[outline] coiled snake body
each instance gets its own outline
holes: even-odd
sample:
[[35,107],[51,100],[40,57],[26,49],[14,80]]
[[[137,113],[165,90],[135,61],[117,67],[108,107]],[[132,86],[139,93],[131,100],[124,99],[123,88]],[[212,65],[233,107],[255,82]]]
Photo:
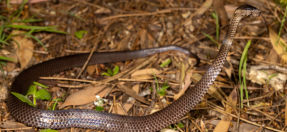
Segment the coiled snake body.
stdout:
[[[225,38],[222,43],[220,50],[217,57],[207,72],[197,84],[192,88],[188,89],[184,95],[170,105],[160,111],[150,115],[136,117],[105,113],[92,110],[74,109],[50,111],[48,110],[42,110],[32,107],[21,101],[11,94],[8,95],[7,104],[8,108],[11,114],[16,120],[33,127],[57,129],[71,127],[78,127],[109,131],[117,131],[121,132],[132,131],[150,132],[159,130],[175,122],[193,108],[201,100],[220,72],[235,35],[238,24],[241,18],[248,16],[260,16],[260,11],[254,7],[249,5],[243,5],[236,9],[230,24],[230,27]],[[11,92],[15,92],[23,94],[26,94],[27,90],[31,84],[41,76],[47,76],[73,67],[82,66],[88,57],[88,54],[78,54],[76,55],[66,56],[50,60],[33,66],[23,71],[14,81],[11,88]],[[169,46],[157,48],[132,51],[118,52],[98,53],[94,53],[88,64],[92,64],[122,61],[144,57],[156,53],[173,50],[178,50],[191,56],[190,52],[179,47],[175,46]]]

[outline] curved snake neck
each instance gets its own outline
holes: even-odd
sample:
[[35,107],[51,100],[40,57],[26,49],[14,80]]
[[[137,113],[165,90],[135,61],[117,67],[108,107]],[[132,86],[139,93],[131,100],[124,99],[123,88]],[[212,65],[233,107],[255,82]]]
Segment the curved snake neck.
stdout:
[[[260,11],[256,8],[249,5],[243,5],[235,10],[233,17],[230,23],[230,27],[225,38],[222,43],[220,50],[217,57],[207,72],[195,86],[194,88],[189,88],[184,95],[170,105],[160,111],[150,115],[137,117],[112,114],[91,110],[75,109],[51,111],[47,110],[41,110],[30,106],[24,103],[11,94],[10,93],[7,101],[7,105],[10,112],[15,119],[28,125],[33,127],[57,129],[71,127],[78,127],[109,131],[117,131],[121,132],[126,131],[138,131],[149,132],[159,130],[175,122],[198,104],[205,94],[210,86],[211,86],[220,72],[235,35],[238,24],[241,18],[249,16],[260,16]],[[58,58],[41,63],[28,68],[21,73],[19,75],[12,84],[11,91],[23,94],[26,94],[28,87],[36,80],[41,76],[46,76],[74,67],[83,65],[88,57],[88,54],[76,54],[78,55],[67,56]],[[140,50],[134,51],[118,52],[94,53],[88,64],[93,64],[122,61],[144,57],[156,53],[173,50],[181,51],[190,56],[193,56],[190,52],[182,48],[175,46],[168,46],[157,48]]]

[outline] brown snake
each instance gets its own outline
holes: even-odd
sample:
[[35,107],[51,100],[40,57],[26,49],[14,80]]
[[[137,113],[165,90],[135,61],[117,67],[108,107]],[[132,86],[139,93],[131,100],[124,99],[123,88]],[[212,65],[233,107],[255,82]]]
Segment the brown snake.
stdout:
[[[159,130],[175,122],[198,104],[205,94],[210,86],[211,86],[220,72],[233,41],[239,21],[244,17],[251,16],[258,16],[262,13],[256,8],[249,5],[243,5],[235,10],[233,17],[230,23],[230,27],[222,44],[217,57],[207,72],[195,86],[194,88],[189,88],[184,95],[170,105],[160,111],[150,115],[137,117],[133,116],[128,116],[106,113],[93,110],[76,109],[60,110],[53,111],[37,109],[24,103],[11,94],[10,93],[7,102],[8,108],[12,116],[17,120],[32,127],[57,129],[71,127],[89,128],[99,130],[124,132],[122,131],[133,131],[150,132]],[[33,66],[23,71],[19,75],[14,81],[11,88],[11,92],[15,92],[23,94],[26,94],[28,87],[41,76],[46,76],[71,68],[83,65],[88,57],[88,54],[78,54],[76,55],[66,56],[50,60]],[[144,57],[156,53],[173,50],[178,50],[191,56],[190,52],[179,47],[175,46],[169,46],[157,48],[133,51],[96,53],[96,51],[90,60],[89,64],[93,64],[122,61]]]

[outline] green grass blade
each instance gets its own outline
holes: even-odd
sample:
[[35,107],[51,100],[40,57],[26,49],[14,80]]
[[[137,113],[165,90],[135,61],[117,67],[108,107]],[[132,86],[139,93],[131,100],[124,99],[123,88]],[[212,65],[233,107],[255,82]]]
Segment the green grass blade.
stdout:
[[0,64],[0,68],[2,73],[2,76],[5,80],[5,75],[3,66],[1,65],[3,64]]
[[[17,20],[18,20],[19,16],[20,18],[21,13],[23,10],[24,5],[29,1],[27,0],[23,0],[22,5],[21,3],[20,7],[18,11],[18,14],[16,16],[12,21],[12,23]],[[11,17],[12,18],[14,15]],[[17,13],[17,12],[16,11],[16,13]]]
[[[0,30],[0,38],[3,38],[2,37],[2,33],[4,29],[5,25],[6,24],[2,24],[4,25],[1,25]],[[5,23],[3,22],[2,20],[2,23]],[[3,39],[1,39],[1,40],[2,40]]]
[[58,27],[56,26],[32,26],[22,25],[18,25],[8,24],[10,25],[6,25],[6,27],[15,28],[23,29],[32,30],[32,29],[35,30],[54,30],[54,29]]
[[18,20],[14,22],[16,23],[20,23],[24,22],[25,23],[38,22],[43,21],[43,19],[28,19],[24,20]]
[[218,48],[220,48],[220,47],[219,43],[215,40],[209,35],[203,32],[202,32],[205,36],[215,43],[217,44]]
[[3,43],[7,45],[11,45],[10,44],[2,40],[0,40],[0,43]]
[[2,56],[0,56],[0,60],[11,61],[12,61],[16,62],[17,60],[10,58]]
[[242,65],[244,60],[244,58],[246,55],[248,51],[248,49],[251,43],[251,41],[249,40],[246,45],[241,57],[239,67],[239,83],[241,84],[242,83],[241,80],[241,75],[242,73],[241,74],[242,69]]
[[47,48],[45,46],[39,39],[34,36],[30,34],[25,34],[25,33],[22,35],[26,35],[32,38],[38,42],[38,43],[42,45],[43,48],[44,46],[44,48],[47,52]]
[[[251,41],[249,40],[246,45],[244,49],[240,60],[239,69],[239,84],[241,85],[240,90],[241,104],[241,108],[243,108],[243,87],[244,83],[241,81],[242,69],[242,65],[243,67],[244,69],[244,66],[245,65],[245,71],[246,71],[246,64],[245,64],[244,64],[244,62],[246,63],[247,60],[248,47],[249,48],[251,44]],[[245,73],[244,74],[244,80],[245,78]]]
[[213,18],[216,20],[216,38],[218,42],[219,40],[219,24],[218,15],[215,9],[215,13],[212,13]]
[[283,17],[282,20],[278,34],[275,45],[277,46],[277,44],[279,40],[281,33],[282,29],[284,25],[287,12],[287,5],[285,5],[285,12]]
[[72,13],[64,11],[60,11],[63,13],[65,13],[75,17],[83,21],[84,21],[86,20]]
[[159,86],[157,78],[152,70],[151,70],[156,82],[157,88],[156,89],[158,93],[159,90]]
[[[247,86],[246,81],[246,71],[247,59],[247,55],[248,55],[247,53],[244,59],[243,68],[243,83],[245,90],[246,99],[249,100],[248,93],[247,88],[246,84]],[[248,108],[250,106],[249,103],[249,101],[247,103]],[[242,101],[243,103],[243,100]]]
[[54,30],[49,30],[51,29],[47,30],[36,30],[33,32],[43,32],[41,31],[50,32],[63,34],[68,34],[68,33],[63,31],[52,29]]
[[163,68],[164,67],[168,65],[172,62],[171,59],[168,59],[168,60],[164,62],[159,66]]

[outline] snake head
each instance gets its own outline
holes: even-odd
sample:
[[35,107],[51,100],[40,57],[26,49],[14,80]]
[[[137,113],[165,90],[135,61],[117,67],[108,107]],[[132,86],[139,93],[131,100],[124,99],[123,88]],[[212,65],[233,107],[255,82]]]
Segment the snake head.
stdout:
[[260,15],[261,13],[262,12],[255,7],[250,5],[245,4],[247,5],[242,5],[235,10],[235,14],[245,17],[248,16],[256,17]]

